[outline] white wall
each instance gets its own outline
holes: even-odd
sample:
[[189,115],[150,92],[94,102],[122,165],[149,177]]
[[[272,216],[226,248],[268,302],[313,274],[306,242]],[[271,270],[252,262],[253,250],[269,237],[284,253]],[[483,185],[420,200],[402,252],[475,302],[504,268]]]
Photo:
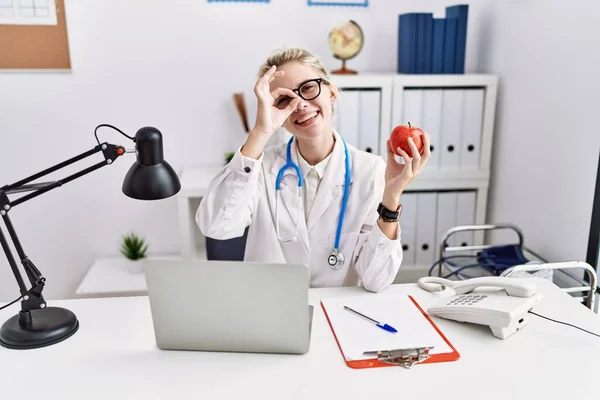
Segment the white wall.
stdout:
[[[252,120],[254,116],[252,88],[259,65],[272,49],[282,46],[304,46],[320,54],[330,69],[340,66],[330,55],[326,40],[329,30],[338,23],[353,18],[364,28],[366,37],[365,50],[348,66],[365,71],[395,71],[396,62],[397,14],[409,11],[430,10],[442,14],[451,1],[376,1],[367,9],[307,7],[306,0],[273,0],[272,4],[210,4],[203,0],[65,0],[73,70],[69,73],[37,73],[0,72],[0,130],[4,144],[0,148],[0,185],[8,184],[94,147],[93,129],[100,123],[110,123],[133,135],[140,126],[151,125],[158,127],[164,134],[166,159],[177,169],[183,166],[222,163],[223,154],[243,142],[245,136],[231,99],[233,91],[246,91]],[[143,204],[125,197],[120,191],[122,179],[132,160],[131,156],[15,208],[10,215],[30,257],[47,278],[46,295],[48,299],[70,297],[96,257],[116,254],[121,234],[134,230],[148,238],[152,253],[175,253],[179,250],[175,199]],[[4,257],[0,257],[0,301],[11,300],[19,294],[16,284]],[[103,159],[98,155],[52,175],[56,179]],[[100,139],[115,143],[129,144],[114,131],[102,128]]]
[[[174,167],[221,163],[223,154],[244,141],[244,134],[231,99],[232,92],[245,90],[253,118],[252,87],[259,64],[274,47],[303,45],[321,55],[330,69],[340,66],[331,56],[325,40],[331,27],[352,17],[365,29],[366,47],[348,66],[363,71],[395,72],[398,13],[429,10],[443,17],[445,7],[457,1],[372,0],[369,9],[307,8],[305,0],[273,0],[272,4],[209,4],[203,0],[65,0],[73,70],[69,73],[29,72],[0,72],[0,130],[4,144],[0,147],[0,185],[10,183],[94,147],[93,128],[100,123],[111,123],[132,134],[141,126],[154,125],[163,131],[165,139],[165,155]],[[466,72],[497,72],[503,77],[495,167],[503,172],[494,174],[492,219],[514,221],[523,226],[531,244],[567,257],[583,254],[583,240],[591,202],[591,144],[563,153],[562,140],[546,138],[553,125],[574,127],[598,148],[590,111],[590,102],[573,95],[575,88],[587,92],[590,100],[594,100],[581,74],[560,74],[581,67],[590,74],[595,61],[579,58],[577,62],[561,59],[564,54],[576,55],[590,46],[571,39],[587,23],[597,30],[589,11],[564,4],[553,16],[576,14],[577,20],[532,23],[532,18],[518,20],[518,9],[528,11],[531,17],[545,11],[541,1],[527,3],[480,0],[471,3]],[[133,229],[148,238],[152,253],[178,252],[178,236],[175,199],[142,204],[120,194],[121,179],[133,160],[131,156],[13,209],[10,214],[28,254],[47,278],[46,298],[69,298],[95,258],[116,254],[120,235]],[[19,293],[7,263],[0,256],[0,301],[12,300]],[[534,160],[526,164],[514,155],[509,135],[522,136],[530,159],[544,159],[557,178],[546,178],[547,170]],[[534,176],[546,205],[543,209],[534,195],[522,196],[531,186],[517,165],[525,165]],[[102,159],[98,155],[51,176],[57,178]],[[556,83],[555,98],[548,96],[548,82],[562,76],[573,78],[572,84]],[[578,216],[565,233],[551,233],[546,224],[559,224]],[[129,144],[115,132],[102,129],[100,138],[114,143]],[[583,171],[581,184],[572,179],[580,166]],[[560,192],[561,185],[568,185],[574,196]],[[505,26],[514,21],[520,35]],[[568,238],[573,241],[568,249],[559,243]],[[527,56],[525,64],[522,58],[507,59],[517,53]],[[560,122],[554,120],[558,109],[563,114]],[[576,161],[572,155],[579,150],[582,160]],[[537,234],[543,235],[538,244],[532,241]],[[540,58],[552,58],[550,67]]]
[[600,62],[600,3],[588,1],[537,0],[521,2],[513,1],[499,1],[484,9],[480,16],[481,36],[477,55],[479,68],[500,74],[499,99],[493,158],[493,173],[490,197],[490,221],[515,223],[522,228],[526,246],[539,252],[551,261],[585,260],[587,247],[600,141],[600,131],[597,126],[600,109],[600,75],[598,75]]

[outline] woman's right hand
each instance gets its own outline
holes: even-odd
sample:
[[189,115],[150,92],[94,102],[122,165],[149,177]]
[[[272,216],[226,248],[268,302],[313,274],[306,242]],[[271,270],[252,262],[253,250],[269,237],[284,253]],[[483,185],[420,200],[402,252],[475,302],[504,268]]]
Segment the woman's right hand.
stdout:
[[[271,92],[270,89],[270,83],[276,78],[284,75],[284,71],[276,71],[276,66],[272,66],[262,77],[258,79],[255,85],[254,91],[258,99],[258,103],[256,119],[254,130],[256,132],[269,137],[280,128],[288,117],[297,107],[300,101],[300,97],[290,89],[284,88],[278,88]],[[288,99],[280,103],[280,98]]]

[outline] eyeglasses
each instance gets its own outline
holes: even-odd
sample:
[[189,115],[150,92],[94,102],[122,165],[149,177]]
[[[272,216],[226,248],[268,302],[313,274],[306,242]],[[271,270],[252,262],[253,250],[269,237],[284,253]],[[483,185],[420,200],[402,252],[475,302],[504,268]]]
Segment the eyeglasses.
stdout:
[[[314,78],[316,79],[311,79],[304,82],[296,89],[291,90],[295,93],[299,95],[298,96],[307,101],[312,100],[316,98],[320,95],[321,91],[321,82],[328,82],[321,78]],[[292,99],[291,97],[285,95],[278,98],[275,102],[275,106],[279,109],[283,109],[288,106]]]

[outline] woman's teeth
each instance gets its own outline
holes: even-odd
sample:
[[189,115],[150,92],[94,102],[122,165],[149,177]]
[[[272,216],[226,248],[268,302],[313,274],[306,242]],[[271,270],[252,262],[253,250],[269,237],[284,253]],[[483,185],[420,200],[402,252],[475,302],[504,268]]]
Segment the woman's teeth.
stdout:
[[308,121],[317,116],[318,113],[316,112],[314,112],[306,116],[302,119],[300,121],[300,119],[295,122],[298,124],[302,124]]

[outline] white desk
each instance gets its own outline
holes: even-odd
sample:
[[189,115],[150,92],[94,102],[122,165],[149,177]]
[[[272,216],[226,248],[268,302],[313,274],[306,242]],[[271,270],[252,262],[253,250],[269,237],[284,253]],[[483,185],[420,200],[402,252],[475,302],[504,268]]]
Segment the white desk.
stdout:
[[[68,307],[79,317],[81,326],[76,334],[62,343],[42,349],[23,351],[0,348],[1,370],[1,399],[16,399],[33,390],[42,399],[174,399],[184,397],[198,399],[358,399],[362,400],[379,398],[464,400],[469,399],[586,399],[597,393],[598,361],[600,354],[600,338],[533,316],[532,323],[505,341],[494,338],[488,328],[434,318],[440,328],[461,354],[461,359],[455,362],[417,365],[409,370],[397,367],[357,370],[347,367],[335,342],[319,304],[320,297],[368,293],[359,288],[311,289],[310,302],[315,305],[310,352],[304,356],[231,353],[163,351],[156,349],[148,300],[146,296],[58,301],[49,305]],[[534,279],[545,298],[535,311],[550,317],[575,324],[589,330],[600,333],[600,318],[547,280]],[[424,308],[436,301],[440,295],[424,292],[413,284],[391,286],[387,291],[411,293]],[[0,312],[0,321],[4,321],[18,311],[18,304]]]

